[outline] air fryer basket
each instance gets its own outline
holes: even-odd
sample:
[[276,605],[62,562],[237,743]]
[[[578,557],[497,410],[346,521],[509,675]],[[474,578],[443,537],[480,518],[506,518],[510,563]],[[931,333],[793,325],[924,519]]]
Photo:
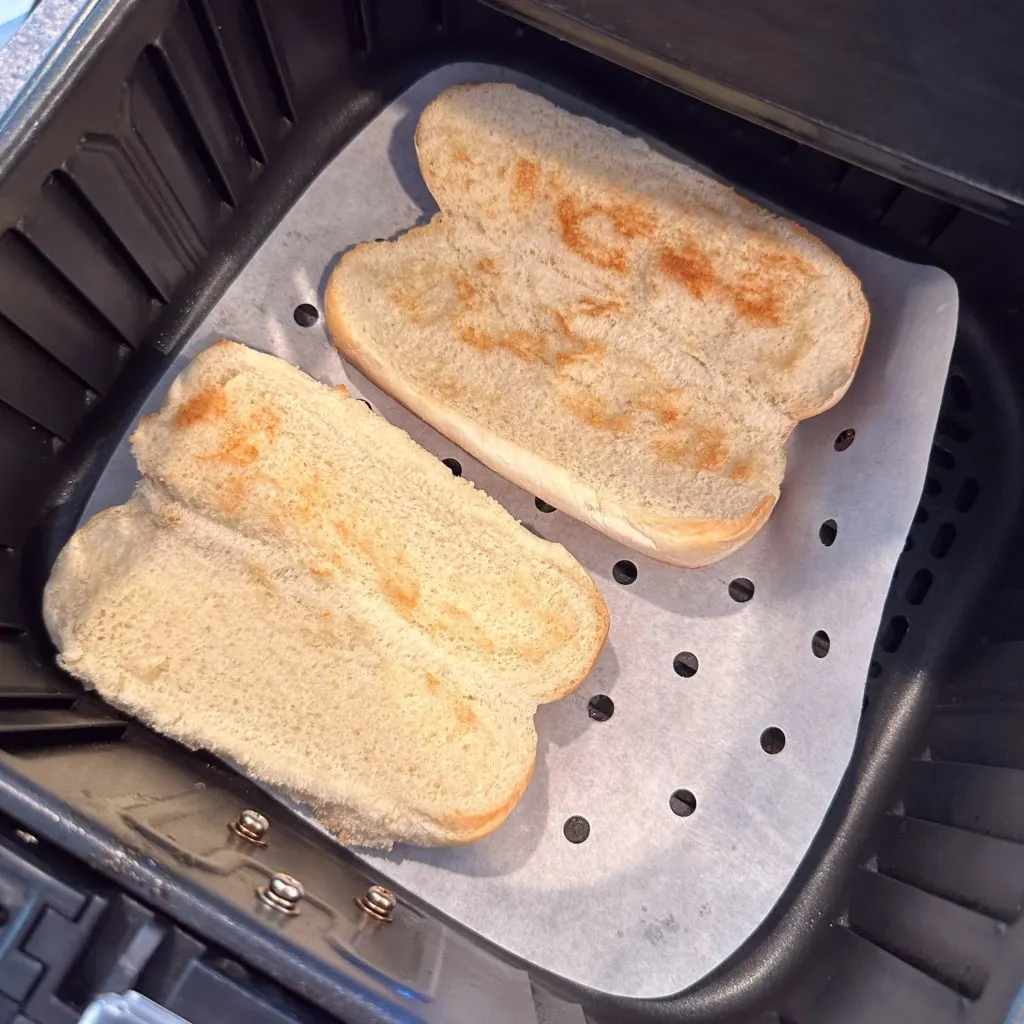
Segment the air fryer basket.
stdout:
[[[29,954],[47,969],[22,1012],[32,1021],[70,1020],[85,994],[100,938],[128,950],[152,920],[168,923],[131,980],[175,1008],[163,981],[168,965],[193,955],[206,976],[276,982],[344,1020],[579,1020],[578,1003],[596,1020],[927,1022],[1003,1020],[1024,972],[1020,917],[1024,886],[1024,750],[1018,681],[1024,672],[1018,564],[1024,386],[1018,301],[1023,235],[731,116],[515,21],[473,0],[398,4],[331,0],[148,0],[101,7],[83,27],[81,58],[37,101],[38,116],[17,122],[0,164],[0,833],[18,825],[97,870],[87,886],[115,907],[120,889],[143,914],[80,914],[73,942]],[[332,901],[288,930],[256,913],[251,892],[267,868],[229,848],[225,824],[255,796],[247,782],[203,753],[186,751],[125,720],[56,671],[39,615],[41,585],[109,453],[168,358],[319,168],[392,97],[428,70],[461,58],[520,68],[583,96],[773,202],[895,255],[944,266],[961,287],[961,325],[921,505],[893,582],[872,662],[858,743],[844,785],[800,871],[758,934],[714,975],[667,1002],[615,1001],[521,969],[412,900],[405,919],[367,941],[353,936],[351,899],[371,881],[346,853],[276,811],[272,862]],[[43,907],[0,917],[20,944]]]

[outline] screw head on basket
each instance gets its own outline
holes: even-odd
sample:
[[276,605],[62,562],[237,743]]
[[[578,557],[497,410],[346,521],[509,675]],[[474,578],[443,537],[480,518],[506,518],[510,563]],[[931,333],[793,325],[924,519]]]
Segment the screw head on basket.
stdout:
[[393,912],[397,905],[397,900],[393,893],[380,885],[372,885],[363,896],[355,898],[355,902],[365,914],[378,921],[389,924],[393,919]]
[[276,873],[271,877],[267,886],[257,888],[256,893],[260,900],[266,905],[282,913],[290,915],[295,915],[299,913],[298,904],[305,896],[304,887],[297,879],[287,873]]
[[254,810],[248,809],[242,811],[238,818],[228,828],[237,836],[254,845],[261,846],[266,846],[265,837],[270,825],[268,819],[262,814]]

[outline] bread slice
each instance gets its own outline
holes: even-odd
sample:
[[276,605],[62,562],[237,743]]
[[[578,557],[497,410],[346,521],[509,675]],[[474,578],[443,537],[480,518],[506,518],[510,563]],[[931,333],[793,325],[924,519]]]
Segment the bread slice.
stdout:
[[449,88],[421,116],[415,140],[422,173],[442,213],[393,242],[364,244],[345,254],[328,282],[326,320],[338,349],[380,386],[509,480],[620,541],[666,562],[697,567],[721,558],[751,538],[776,503],[785,465],[785,442],[798,421],[826,410],[846,392],[858,364],[870,318],[857,277],[820,241],[792,222],[776,218],[700,173],[653,151],[646,143],[574,115],[512,85],[492,83]]
[[183,742],[234,760],[256,777],[312,804],[319,819],[349,843],[385,847],[396,841],[430,845],[472,841],[504,820],[529,782],[537,748],[532,718],[537,704],[566,695],[588,674],[605,640],[609,620],[602,598],[588,575],[564,549],[529,534],[499,506],[365,406],[281,361],[234,343],[221,342],[197,357],[176,380],[162,409],[141,422],[132,440],[143,478],[129,503],[100,513],[72,537],[59,557],[44,593],[44,616],[63,666],[112,702]]

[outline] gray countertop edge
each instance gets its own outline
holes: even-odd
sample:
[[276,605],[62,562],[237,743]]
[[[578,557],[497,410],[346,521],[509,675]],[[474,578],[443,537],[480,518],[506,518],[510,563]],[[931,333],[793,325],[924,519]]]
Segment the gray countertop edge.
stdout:
[[0,52],[0,179],[4,175],[9,159],[45,117],[45,113],[75,68],[92,50],[104,34],[101,29],[133,4],[136,0],[40,0],[30,15]]
[[92,0],[41,0],[14,35],[0,51],[0,122],[53,48],[67,32],[79,14],[92,6]]

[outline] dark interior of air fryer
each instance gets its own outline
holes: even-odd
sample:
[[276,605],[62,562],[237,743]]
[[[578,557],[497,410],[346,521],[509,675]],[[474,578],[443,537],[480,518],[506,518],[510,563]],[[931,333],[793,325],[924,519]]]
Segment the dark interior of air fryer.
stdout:
[[[1024,597],[1018,581],[1024,389],[1020,294],[1024,233],[755,125],[472,0],[349,3],[338,0],[150,0],[125,7],[98,30],[90,57],[52,98],[40,128],[0,174],[0,840],[29,830],[43,852],[89,874],[87,906],[62,912],[66,941],[44,951],[45,928],[36,927],[36,959],[49,965],[24,1019],[71,1021],[132,949],[127,984],[197,1022],[226,986],[267,993],[302,1019],[470,1021],[651,1021],[902,1022],[1002,1021],[1018,987],[1024,950],[1018,921],[1024,892],[1024,745],[1021,741]],[[782,208],[887,253],[948,270],[960,290],[959,329],[923,490],[879,627],[854,755],[838,795],[790,887],[754,936],[714,973],[673,998],[653,1001],[615,999],[519,963],[403,892],[404,916],[389,929],[359,932],[353,901],[373,880],[365,865],[279,806],[273,813],[274,870],[287,870],[321,897],[322,911],[284,925],[256,909],[251,895],[266,866],[230,844],[225,826],[260,796],[243,777],[208,755],[172,744],[110,709],[56,669],[40,616],[41,586],[117,441],[166,363],[293,202],[330,159],[394,97],[428,72],[457,60],[487,61],[527,73],[583,98]],[[19,917],[0,914],[0,948]],[[188,960],[190,984],[167,981]]]

